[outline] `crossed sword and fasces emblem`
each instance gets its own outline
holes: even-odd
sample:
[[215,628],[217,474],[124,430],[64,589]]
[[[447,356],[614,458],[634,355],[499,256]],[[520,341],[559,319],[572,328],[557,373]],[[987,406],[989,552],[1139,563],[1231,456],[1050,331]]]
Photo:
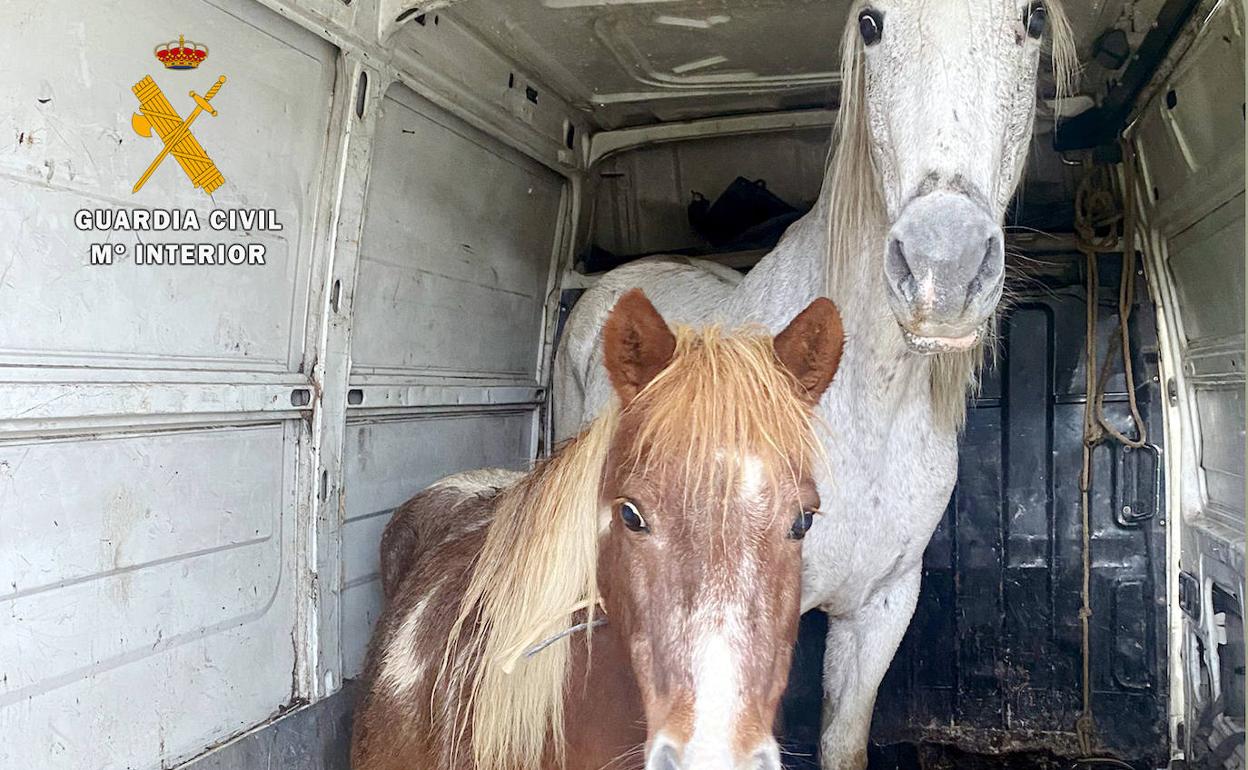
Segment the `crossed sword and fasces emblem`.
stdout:
[[133,86],[133,91],[140,102],[140,112],[132,115],[132,128],[141,136],[150,137],[153,127],[165,146],[135,184],[132,192],[138,192],[158,167],[168,154],[172,154],[195,187],[211,193],[223,184],[225,179],[206,152],[189,130],[191,125],[204,110],[214,117],[218,114],[210,102],[227,80],[223,74],[203,97],[190,90],[189,95],[195,100],[196,106],[186,119],[182,119],[150,76],[145,77]]

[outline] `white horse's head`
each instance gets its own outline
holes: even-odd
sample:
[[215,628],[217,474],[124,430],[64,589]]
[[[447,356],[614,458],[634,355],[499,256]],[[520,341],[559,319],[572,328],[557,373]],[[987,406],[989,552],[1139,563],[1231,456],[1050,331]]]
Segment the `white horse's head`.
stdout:
[[889,305],[911,349],[924,353],[973,349],[1001,297],[1004,274],[1003,216],[1020,179],[1031,138],[1042,40],[1051,38],[1059,91],[1065,88],[1072,59],[1069,26],[1053,0],[865,0],[853,6],[843,45],[843,93],[836,174],[842,178],[838,198],[853,188],[871,191],[854,201],[834,200],[833,239],[852,237],[846,224],[886,223],[888,230],[881,258]]

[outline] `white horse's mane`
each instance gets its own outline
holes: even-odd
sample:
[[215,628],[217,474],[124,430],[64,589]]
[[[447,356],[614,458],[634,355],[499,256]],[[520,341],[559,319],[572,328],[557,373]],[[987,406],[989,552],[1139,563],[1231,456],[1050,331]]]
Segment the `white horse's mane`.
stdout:
[[[860,258],[865,236],[884,227],[887,220],[881,186],[872,156],[862,61],[863,47],[856,23],[851,23],[865,0],[860,0],[851,7],[842,40],[840,102],[832,142],[832,156],[825,184],[829,210],[827,221],[828,265],[825,294],[836,300],[840,288],[878,279],[878,270],[868,272],[874,260]],[[960,428],[965,419],[967,391],[977,387],[984,357],[983,344],[995,345],[997,314],[992,315],[984,341],[970,350],[933,354],[931,365],[932,412],[936,423]],[[1073,31],[1058,0],[1047,0],[1050,57],[1058,99],[1071,94],[1077,65]]]

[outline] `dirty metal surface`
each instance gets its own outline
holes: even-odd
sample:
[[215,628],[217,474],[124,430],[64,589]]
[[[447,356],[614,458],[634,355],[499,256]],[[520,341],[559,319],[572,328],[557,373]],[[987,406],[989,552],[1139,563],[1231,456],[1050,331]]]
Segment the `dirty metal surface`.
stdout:
[[[1084,297],[1081,258],[1045,258],[1054,262],[1022,283],[1023,291],[1002,326],[1000,363],[988,371],[962,437],[959,479],[949,507],[926,552],[921,593],[915,617],[879,693],[873,724],[872,767],[1067,767],[1079,751],[1073,727],[1081,708],[1080,637],[1081,533],[1079,491],[1084,401]],[[1092,509],[1092,670],[1094,711],[1102,748],[1142,767],[1162,766],[1166,757],[1166,652],[1163,518],[1154,501],[1155,454],[1102,445],[1094,453]],[[812,615],[805,618],[785,712],[792,767],[811,767],[818,735],[818,678],[825,619]],[[1131,327],[1138,397],[1152,443],[1163,445],[1153,319],[1145,288],[1139,283]],[[1116,329],[1117,255],[1102,257],[1098,352],[1104,354]],[[1121,430],[1128,422],[1121,363],[1117,363],[1107,386],[1106,412]]]
[[538,406],[542,400],[542,342],[557,255],[565,185],[562,178],[428,102],[403,85],[393,85],[381,100],[360,243],[360,264],[356,278],[343,452],[345,498],[342,510],[342,664],[344,677],[358,674],[381,603],[377,564],[380,536],[392,510],[427,485],[448,474],[479,467],[527,468],[536,450]]
[[[190,1],[158,7],[130,0],[90,8],[68,2],[2,4],[0,14],[8,54],[0,110],[7,137],[0,150],[0,395],[0,767],[39,770],[172,766],[217,740],[247,730],[297,699],[303,655],[298,631],[303,602],[298,516],[305,491],[295,481],[308,441],[304,418],[310,384],[303,357],[317,220],[307,192],[321,180],[336,66],[333,47],[253,3]],[[136,195],[131,188],[160,150],[131,128],[135,83],[150,75],[184,117],[191,89],[203,94],[223,74],[230,80],[212,102],[221,115],[197,120],[193,134],[227,178],[209,197],[192,186],[175,161],[162,163]],[[130,257],[143,243],[254,242],[267,246],[265,265],[139,266]],[[85,231],[75,225],[76,210],[195,209],[204,227],[199,231]],[[167,72],[150,52],[181,32],[211,48],[211,58],[197,71]],[[213,232],[206,223],[209,209],[271,208],[282,230]],[[89,245],[100,241],[129,247],[112,265],[88,264]],[[48,56],[53,47],[72,49],[73,56]]]
[[[457,4],[444,12],[478,35],[482,41],[536,73],[570,103],[592,110],[595,120],[604,128],[731,114],[826,106],[840,84],[839,52],[842,33],[853,4],[845,0],[664,0],[534,0],[530,2],[482,0]],[[1086,0],[1064,3],[1085,68],[1081,87],[1089,93],[1101,92],[1118,72],[1101,68],[1092,57],[1093,41],[1108,27],[1123,29],[1130,46],[1139,45],[1162,0]]]
[[349,681],[345,687],[334,694],[313,704],[294,709],[268,724],[181,766],[177,770],[269,770],[276,767],[285,770],[349,770],[349,756],[352,709],[354,705],[356,689]]

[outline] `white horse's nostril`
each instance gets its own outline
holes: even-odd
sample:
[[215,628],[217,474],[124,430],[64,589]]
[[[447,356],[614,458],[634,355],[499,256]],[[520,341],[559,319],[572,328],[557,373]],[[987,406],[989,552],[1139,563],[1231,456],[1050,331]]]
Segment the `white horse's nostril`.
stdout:
[[975,275],[969,283],[967,289],[964,308],[968,307],[984,293],[993,290],[1002,277],[1004,269],[1004,252],[1003,241],[999,234],[995,233],[987,239],[980,266]]
[[900,239],[890,238],[888,245],[885,270],[894,289],[903,300],[910,303],[915,302],[917,293],[917,283],[907,260],[904,243]]

